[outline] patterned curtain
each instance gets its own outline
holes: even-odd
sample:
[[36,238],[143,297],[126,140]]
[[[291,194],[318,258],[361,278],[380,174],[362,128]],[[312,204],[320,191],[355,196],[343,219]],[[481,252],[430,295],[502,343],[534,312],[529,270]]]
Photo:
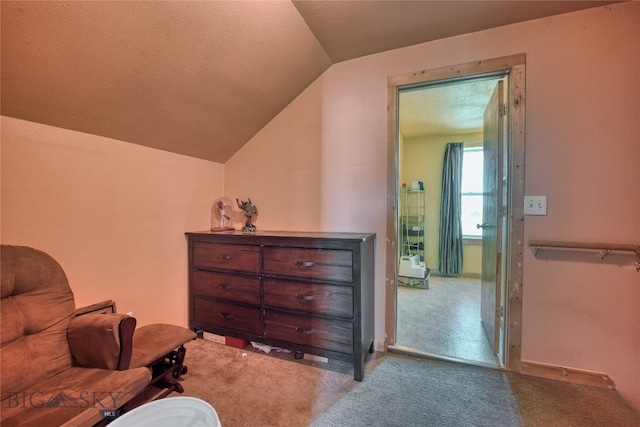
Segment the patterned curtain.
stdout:
[[445,150],[442,181],[442,197],[440,213],[439,269],[442,274],[452,276],[457,276],[461,274],[463,262],[463,238],[461,220],[461,190],[463,155],[463,143],[448,143]]

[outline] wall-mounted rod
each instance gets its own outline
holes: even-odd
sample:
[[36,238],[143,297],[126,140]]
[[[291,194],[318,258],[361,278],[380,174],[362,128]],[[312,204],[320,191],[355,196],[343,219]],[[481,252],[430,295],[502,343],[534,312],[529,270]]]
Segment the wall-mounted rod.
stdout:
[[[559,248],[576,249],[597,250],[601,261],[607,255],[613,251],[624,251],[633,252],[640,258],[640,245],[634,244],[601,243],[583,242],[552,241],[544,240],[530,240],[529,244],[535,257],[539,249],[544,248]],[[640,262],[635,262],[636,271],[640,272]]]

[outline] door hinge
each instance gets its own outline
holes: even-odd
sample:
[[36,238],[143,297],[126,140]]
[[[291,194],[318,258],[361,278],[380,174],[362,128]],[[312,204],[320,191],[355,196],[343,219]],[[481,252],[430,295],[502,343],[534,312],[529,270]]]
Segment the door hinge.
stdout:
[[502,306],[497,307],[496,310],[496,316],[501,318],[504,317],[504,306],[500,305]]
[[499,116],[506,116],[507,114],[507,104],[501,104],[499,107]]

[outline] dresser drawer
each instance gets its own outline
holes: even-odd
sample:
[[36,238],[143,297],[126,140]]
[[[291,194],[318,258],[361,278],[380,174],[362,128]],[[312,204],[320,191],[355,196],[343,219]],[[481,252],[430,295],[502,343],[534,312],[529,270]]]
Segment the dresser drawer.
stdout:
[[257,277],[248,277],[231,274],[197,270],[192,271],[192,290],[195,296],[202,296],[256,305],[260,305],[260,279]]
[[195,297],[194,300],[194,321],[203,323],[236,331],[249,333],[257,335],[262,335],[262,314],[260,309],[244,307],[218,301],[213,301]]
[[352,252],[347,250],[318,249],[273,247],[263,247],[264,274],[343,282],[351,283],[353,279],[353,267]]
[[265,310],[265,315],[264,319],[265,329],[264,333],[266,337],[308,346],[318,348],[325,349],[348,354],[353,354],[353,324],[349,322],[291,315],[271,310]]
[[195,242],[193,245],[193,267],[198,268],[203,268],[227,270],[260,274],[260,246],[225,244],[202,242]]
[[264,291],[263,301],[265,306],[301,311],[318,314],[343,317],[349,319],[353,318],[353,288],[349,286],[330,285],[310,283],[303,283],[265,278],[263,283]]

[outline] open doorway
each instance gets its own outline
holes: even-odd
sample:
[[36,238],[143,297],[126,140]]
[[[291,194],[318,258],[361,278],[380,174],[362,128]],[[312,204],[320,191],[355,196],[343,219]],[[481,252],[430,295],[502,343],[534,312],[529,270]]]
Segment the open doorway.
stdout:
[[[504,328],[496,329],[498,348],[494,351],[494,331],[487,335],[482,322],[482,266],[488,251],[496,251],[496,245],[491,245],[483,252],[483,234],[486,227],[483,220],[483,201],[497,203],[496,198],[484,198],[484,134],[484,116],[496,86],[508,86],[508,74],[445,83],[427,84],[399,90],[398,115],[398,172],[400,185],[399,258],[397,305],[397,346],[473,363],[502,366]],[[506,101],[502,91],[499,104],[504,105]]]
[[[522,227],[520,219],[522,215],[524,144],[524,54],[511,57],[425,71],[389,78],[389,192],[390,212],[388,232],[387,278],[397,286],[387,286],[387,345],[390,350],[433,356],[518,370],[520,358]],[[466,191],[470,204],[486,196],[482,214],[478,217],[477,203],[465,220],[465,236],[459,239],[459,260],[453,255],[453,268],[442,257],[441,222],[452,216],[442,212],[444,187],[443,157],[449,143],[453,143],[459,156],[483,153],[485,176],[495,175],[493,182],[483,182],[482,190]],[[508,116],[509,122],[495,121],[493,132],[505,141],[495,144],[487,159],[486,123],[480,125],[463,117],[474,108],[456,108],[465,104],[478,104],[486,112],[490,97],[498,86],[505,88],[504,98],[498,98],[493,116]],[[404,95],[423,101],[412,101],[432,104],[431,111],[416,112],[426,123],[440,114],[442,127],[420,136],[419,124],[409,125],[403,116]],[[425,192],[423,197],[411,202],[414,210],[416,204],[424,203],[424,216],[403,217],[405,192]],[[422,225],[408,224],[414,239],[406,243],[407,219],[425,221]],[[427,274],[421,280],[419,268],[422,261]],[[413,267],[406,275],[408,257]],[[418,158],[427,161],[416,167]],[[492,209],[486,212],[487,198]],[[487,165],[494,169],[486,175]],[[489,257],[478,254],[494,253]]]

